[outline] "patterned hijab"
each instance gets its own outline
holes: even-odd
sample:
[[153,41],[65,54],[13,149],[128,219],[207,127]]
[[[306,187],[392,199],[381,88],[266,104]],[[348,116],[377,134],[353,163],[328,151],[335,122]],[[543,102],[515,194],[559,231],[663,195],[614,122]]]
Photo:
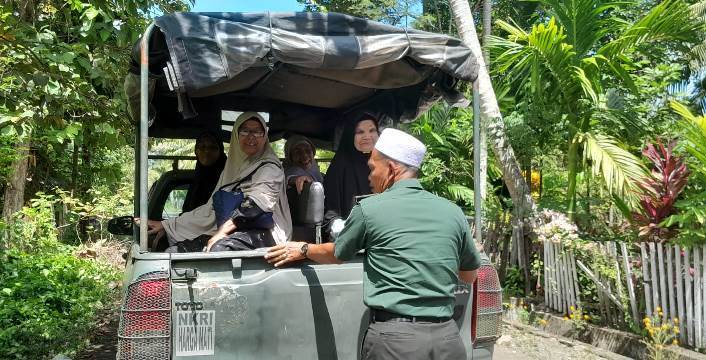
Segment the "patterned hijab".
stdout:
[[[233,128],[227,162],[216,186],[215,191],[226,185],[236,183],[250,174],[262,164],[267,162],[275,164],[266,164],[261,167],[253,174],[251,179],[242,182],[238,186],[243,193],[257,204],[263,211],[272,212],[275,226],[272,230],[273,237],[277,243],[282,243],[288,240],[291,233],[292,225],[286,193],[286,184],[280,162],[273,150],[267,137],[267,125],[262,116],[255,112],[245,112],[238,117]],[[162,221],[170,241],[181,241],[195,238],[203,234],[212,235],[217,231],[215,213],[211,198],[207,203],[178,217]],[[241,150],[239,145],[238,130],[244,122],[252,119],[259,121],[265,130],[265,144],[259,153],[249,156]]]

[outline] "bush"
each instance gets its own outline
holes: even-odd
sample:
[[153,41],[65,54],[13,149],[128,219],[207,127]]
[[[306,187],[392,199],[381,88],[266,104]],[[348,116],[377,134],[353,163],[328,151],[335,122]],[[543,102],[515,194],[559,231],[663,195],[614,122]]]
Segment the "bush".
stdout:
[[111,283],[119,279],[117,271],[109,266],[93,260],[76,258],[69,247],[59,246],[54,252],[29,254],[17,249],[11,249],[0,254],[0,359],[34,359],[47,358],[55,354],[69,352],[77,349],[83,338],[92,330],[95,316],[110,301],[112,294]]

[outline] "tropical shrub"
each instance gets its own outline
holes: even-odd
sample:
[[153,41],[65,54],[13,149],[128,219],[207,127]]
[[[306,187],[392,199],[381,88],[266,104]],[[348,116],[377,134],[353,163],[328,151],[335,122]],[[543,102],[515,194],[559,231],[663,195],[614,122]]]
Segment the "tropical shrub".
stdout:
[[696,116],[685,106],[677,102],[672,102],[671,106],[682,118],[680,125],[683,131],[683,139],[681,143],[687,154],[686,160],[692,173],[692,179],[686,188],[684,197],[676,202],[675,206],[679,211],[665,220],[663,226],[669,227],[674,226],[679,228],[678,241],[685,244],[697,244],[706,242],[706,116]]
[[634,221],[639,227],[639,235],[651,241],[662,241],[666,240],[674,235],[669,227],[662,225],[663,221],[677,210],[674,206],[679,196],[687,184],[689,173],[683,158],[674,155],[674,149],[676,142],[672,141],[666,147],[660,142],[653,144],[648,144],[642,154],[652,162],[651,174],[637,184],[645,191],[640,196],[640,204],[643,212],[633,214]]
[[111,284],[119,279],[117,270],[93,260],[76,258],[69,247],[60,246],[54,251],[29,254],[16,249],[0,253],[0,359],[36,359],[47,358],[55,354],[75,350],[88,333],[92,331],[95,315],[109,303],[113,292]]

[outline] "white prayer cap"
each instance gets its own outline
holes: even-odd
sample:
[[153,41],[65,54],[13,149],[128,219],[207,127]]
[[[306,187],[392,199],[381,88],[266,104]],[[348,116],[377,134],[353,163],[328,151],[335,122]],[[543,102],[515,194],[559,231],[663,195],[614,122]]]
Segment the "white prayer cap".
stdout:
[[420,141],[411,135],[399,130],[391,128],[384,129],[375,145],[375,149],[392,159],[413,167],[419,168],[423,160],[426,150],[425,145]]

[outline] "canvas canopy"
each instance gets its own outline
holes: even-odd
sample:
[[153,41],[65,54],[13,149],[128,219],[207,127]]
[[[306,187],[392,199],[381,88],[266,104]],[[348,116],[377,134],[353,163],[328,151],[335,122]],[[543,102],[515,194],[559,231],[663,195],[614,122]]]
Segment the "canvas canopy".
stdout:
[[[359,116],[363,111],[377,114],[382,120],[393,123],[411,121],[441,97],[454,106],[467,106],[468,102],[458,90],[460,81],[474,81],[477,75],[477,65],[470,49],[459,40],[449,36],[402,28],[335,13],[174,13],[157,18],[149,41],[150,137],[193,138],[206,129],[217,130],[222,126],[221,110],[261,111],[270,113],[270,135],[274,139],[296,133],[308,136],[325,146],[333,143],[337,129],[345,119]],[[133,63],[125,84],[133,119],[139,119],[139,41],[133,54]]]

